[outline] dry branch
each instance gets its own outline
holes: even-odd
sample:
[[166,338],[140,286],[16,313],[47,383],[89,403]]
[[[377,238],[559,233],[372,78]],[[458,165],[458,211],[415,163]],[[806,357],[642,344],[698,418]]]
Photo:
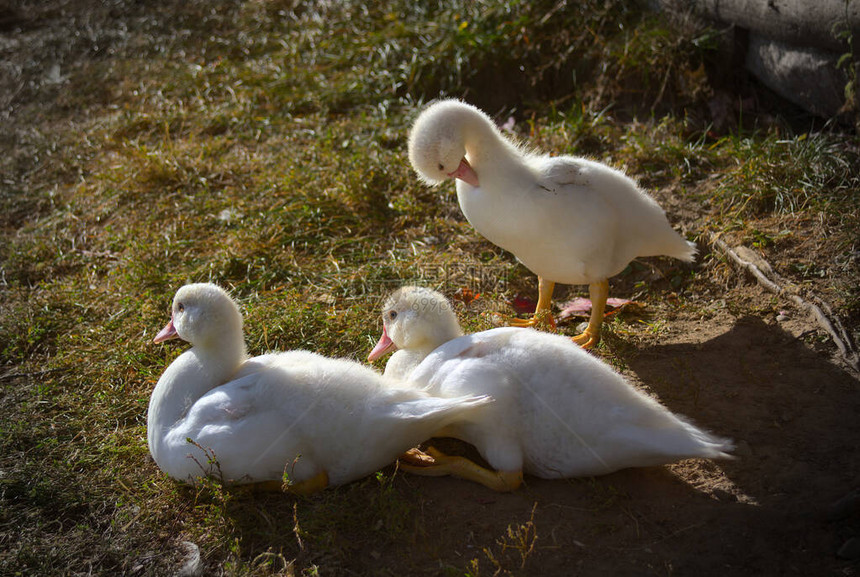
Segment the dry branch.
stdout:
[[761,266],[754,263],[738,254],[739,249],[730,247],[715,234],[708,232],[708,239],[711,245],[721,254],[725,255],[737,267],[751,274],[764,288],[770,292],[786,298],[795,304],[798,308],[814,318],[817,324],[830,335],[844,361],[855,371],[860,372],[860,357],[850,336],[828,304],[816,296],[811,297],[817,304],[806,300],[799,295],[799,291],[794,287],[789,286],[769,265]]

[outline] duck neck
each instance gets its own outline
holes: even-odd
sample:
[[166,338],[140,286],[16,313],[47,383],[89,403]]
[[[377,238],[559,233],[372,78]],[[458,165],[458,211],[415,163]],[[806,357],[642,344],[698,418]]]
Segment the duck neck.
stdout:
[[434,349],[416,348],[398,350],[393,354],[387,363],[384,372],[385,376],[403,380],[408,380],[410,374],[430,353]]
[[245,346],[241,334],[238,339],[234,336],[225,335],[214,342],[207,343],[203,346],[196,346],[182,354],[171,363],[162,375],[152,393],[149,406],[147,426],[150,450],[157,463],[162,452],[165,434],[186,416],[189,409],[196,401],[210,390],[227,382],[246,358]]
[[457,322],[449,322],[451,323],[438,324],[426,337],[420,344],[411,349],[414,355],[420,356],[421,361],[436,349],[449,341],[464,335],[462,330]]
[[508,172],[520,171],[525,169],[521,152],[514,144],[504,137],[490,119],[482,114],[468,114],[462,121],[464,140],[468,161],[481,178],[487,173],[482,168],[488,165],[492,165],[492,172],[505,179]]
[[439,345],[435,345],[427,344],[423,346],[415,347],[406,351],[409,355],[413,361],[415,366],[419,364],[431,353],[439,346],[445,343],[440,343]]
[[449,341],[459,337],[463,335],[463,331],[457,322],[452,322],[451,324],[439,328],[439,329],[435,335],[435,341],[433,344],[433,350]]

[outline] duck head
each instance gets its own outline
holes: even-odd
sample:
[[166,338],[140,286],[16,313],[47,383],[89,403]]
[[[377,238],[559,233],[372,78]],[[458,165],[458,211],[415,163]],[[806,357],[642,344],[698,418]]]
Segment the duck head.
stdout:
[[174,296],[171,312],[171,320],[154,338],[154,343],[160,343],[173,338],[180,338],[194,345],[207,345],[237,335],[242,336],[242,316],[235,302],[223,289],[211,283],[196,283],[182,286]]
[[483,118],[483,113],[470,105],[457,100],[443,100],[433,104],[423,111],[414,124],[409,136],[408,151],[410,162],[422,181],[431,185],[439,184],[448,178],[460,179],[475,187],[479,186],[478,176],[467,160],[466,139],[467,125],[474,117],[476,113]]
[[451,339],[461,336],[462,332],[455,314],[448,300],[438,292],[422,287],[407,286],[397,290],[388,298],[383,307],[383,333],[378,342],[369,355],[367,360],[372,361],[396,350],[418,350],[423,349],[432,350]]

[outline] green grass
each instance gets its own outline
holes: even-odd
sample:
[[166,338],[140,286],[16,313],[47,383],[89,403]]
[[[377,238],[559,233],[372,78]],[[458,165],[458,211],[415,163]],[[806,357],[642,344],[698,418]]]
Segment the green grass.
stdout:
[[[233,494],[214,484],[198,490],[179,487],[160,473],[147,456],[145,422],[149,392],[180,347],[151,345],[175,290],[188,281],[212,281],[229,288],[243,307],[250,352],[297,348],[362,359],[377,336],[379,307],[385,295],[406,280],[446,289],[474,288],[483,295],[474,308],[458,308],[469,331],[492,326],[475,311],[507,310],[506,301],[518,292],[535,294],[534,278],[509,255],[477,237],[459,212],[450,186],[431,190],[419,184],[405,158],[406,129],[424,102],[442,93],[467,96],[492,112],[514,113],[519,136],[548,151],[586,154],[627,169],[645,184],[698,205],[708,228],[748,235],[769,248],[791,241],[789,217],[821,224],[844,256],[855,248],[860,188],[856,139],[823,132],[798,134],[772,127],[714,136],[686,112],[703,104],[708,88],[703,66],[710,54],[709,31],[653,19],[631,2],[583,2],[566,11],[554,2],[531,2],[526,9],[508,1],[420,3],[394,1],[382,3],[207,2],[167,3],[163,17],[131,2],[117,4],[130,29],[123,35],[110,26],[92,31],[105,48],[90,55],[90,44],[70,44],[69,84],[43,92],[23,88],[10,126],[18,139],[3,162],[0,303],[0,474],[1,574],[163,574],[176,566],[179,541],[192,540],[204,551],[206,567],[237,575],[389,572],[381,556],[420,543],[426,536],[420,493],[385,474],[309,499]],[[423,554],[399,567],[408,572],[443,562],[454,574],[527,568],[535,527],[521,518],[473,561]],[[852,315],[860,314],[858,290],[830,271],[837,302]],[[666,281],[647,290],[684,292],[693,273],[663,262]],[[649,272],[633,267],[619,282],[635,294]],[[813,265],[799,257],[792,266],[803,274]],[[499,78],[511,79],[508,92],[498,87]]]

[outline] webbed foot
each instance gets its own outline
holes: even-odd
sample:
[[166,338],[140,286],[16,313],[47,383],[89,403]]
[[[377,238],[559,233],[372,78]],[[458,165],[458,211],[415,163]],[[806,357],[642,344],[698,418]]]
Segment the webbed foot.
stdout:
[[485,468],[464,457],[445,455],[431,446],[425,453],[414,449],[409,452],[417,451],[421,456],[412,455],[406,462],[401,462],[400,468],[413,474],[425,476],[445,476],[449,475],[459,478],[476,482],[498,492],[509,492],[517,489],[522,483],[522,471],[497,471]]

